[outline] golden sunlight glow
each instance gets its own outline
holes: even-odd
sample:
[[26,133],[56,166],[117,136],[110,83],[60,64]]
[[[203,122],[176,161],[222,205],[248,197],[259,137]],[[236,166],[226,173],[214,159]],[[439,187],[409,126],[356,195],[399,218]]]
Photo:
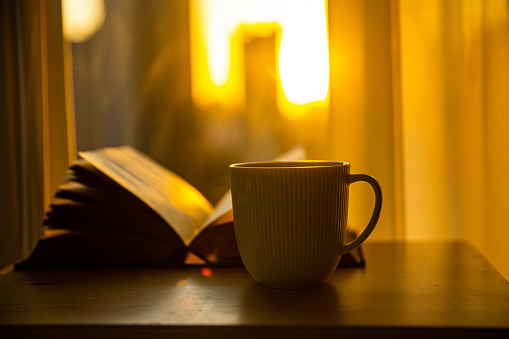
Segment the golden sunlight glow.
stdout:
[[82,42],[86,40],[101,28],[104,22],[106,10],[105,7],[104,0],[62,0],[62,7],[63,31],[65,36],[69,41],[76,42]]
[[244,33],[255,36],[266,36],[276,34],[277,56],[276,72],[278,77],[277,98],[280,109],[283,104],[303,105],[326,100],[328,96],[329,72],[328,38],[327,33],[327,13],[325,1],[306,0],[191,0],[190,7],[191,59],[193,100],[197,106],[204,108],[217,104],[228,106],[236,106],[245,102],[245,94],[243,54]]

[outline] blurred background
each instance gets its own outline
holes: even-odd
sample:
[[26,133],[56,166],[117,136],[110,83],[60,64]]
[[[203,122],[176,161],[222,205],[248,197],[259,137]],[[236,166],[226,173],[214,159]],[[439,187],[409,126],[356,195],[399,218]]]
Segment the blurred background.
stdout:
[[[509,195],[509,0],[301,0],[297,1],[233,0],[36,0],[16,1],[2,0],[1,106],[0,143],[2,166],[0,265],[6,265],[28,253],[41,233],[42,217],[52,195],[78,151],[129,144],[141,150],[197,187],[213,204],[229,189],[228,164],[241,161],[271,159],[297,145],[304,145],[309,158],[330,159],[351,162],[353,173],[368,173],[380,180],[385,198],[381,221],[368,241],[466,241],[476,246],[508,280],[509,276]],[[353,231],[361,231],[369,219],[374,201],[369,185],[358,184],[351,186],[349,224]]]

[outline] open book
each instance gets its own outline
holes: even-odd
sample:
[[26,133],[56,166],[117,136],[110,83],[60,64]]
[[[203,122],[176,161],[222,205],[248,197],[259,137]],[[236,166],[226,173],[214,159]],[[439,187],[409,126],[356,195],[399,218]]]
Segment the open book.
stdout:
[[[241,265],[233,225],[233,217],[230,192],[226,193],[216,206],[212,205],[199,191],[182,178],[130,146],[101,149],[80,153],[81,158],[70,167],[66,183],[60,186],[44,219],[45,234],[38,242],[30,255],[16,264],[15,268],[60,267],[137,266],[166,266],[202,263],[221,265]],[[275,160],[296,160],[305,158],[303,147],[297,147]],[[363,263],[362,258],[348,258],[342,262]]]

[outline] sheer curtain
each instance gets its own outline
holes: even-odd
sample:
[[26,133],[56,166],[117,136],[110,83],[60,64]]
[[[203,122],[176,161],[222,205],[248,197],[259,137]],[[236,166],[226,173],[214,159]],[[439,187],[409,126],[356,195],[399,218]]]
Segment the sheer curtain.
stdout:
[[66,52],[62,37],[60,2],[39,0],[21,1],[1,1],[0,24],[1,39],[0,68],[0,157],[2,165],[0,169],[0,213],[2,220],[0,227],[0,268],[28,254],[41,234],[43,213],[57,185],[61,183],[70,160],[75,157],[73,112],[72,97],[65,81]]
[[[382,182],[386,199],[382,219],[372,239],[394,239],[402,241],[446,240],[463,239],[475,245],[507,279],[509,275],[509,252],[506,244],[509,237],[509,133],[509,2],[505,0],[471,1],[410,0],[388,1],[329,1],[331,52],[331,84],[333,157],[351,159],[354,171],[372,173]],[[353,189],[351,216],[353,227],[359,227],[368,212],[359,207],[368,199],[369,192]]]
[[[509,279],[509,252],[506,245],[509,234],[509,135],[509,27],[509,0],[490,0],[486,1],[401,1],[401,45],[402,103],[405,156],[405,196],[407,204],[406,217],[408,239],[463,238],[475,244],[505,276]],[[434,28],[419,31],[418,26]]]

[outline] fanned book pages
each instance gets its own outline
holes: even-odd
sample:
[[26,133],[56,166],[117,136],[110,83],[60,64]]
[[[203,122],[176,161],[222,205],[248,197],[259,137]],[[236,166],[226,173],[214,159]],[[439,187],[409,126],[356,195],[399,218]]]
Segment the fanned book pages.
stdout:
[[[16,268],[130,266],[169,266],[191,264],[242,265],[235,238],[230,192],[226,193],[216,206],[212,205],[198,190],[182,178],[130,146],[120,146],[79,153],[81,157],[69,168],[66,183],[60,186],[44,219],[44,235],[38,242],[30,255],[16,264]],[[360,251],[342,257],[341,263],[345,266],[362,266],[364,262]],[[302,147],[296,147],[276,160],[297,160],[306,158]]]

